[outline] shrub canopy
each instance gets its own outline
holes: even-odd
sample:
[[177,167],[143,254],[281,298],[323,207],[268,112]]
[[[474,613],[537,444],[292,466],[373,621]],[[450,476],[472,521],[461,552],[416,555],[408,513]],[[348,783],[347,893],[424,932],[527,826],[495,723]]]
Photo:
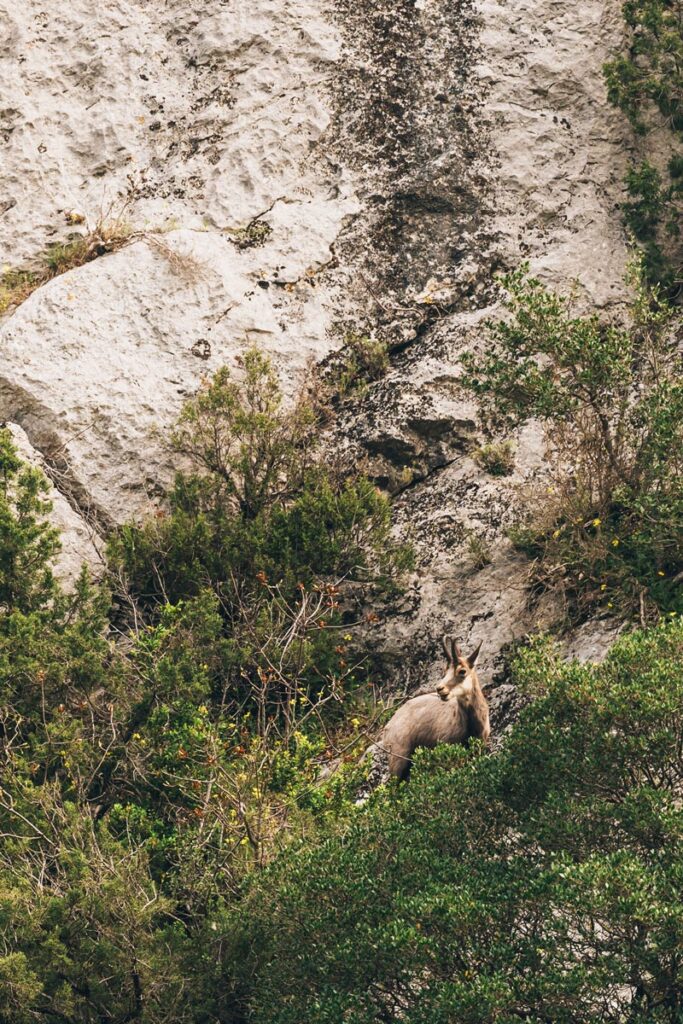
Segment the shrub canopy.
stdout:
[[551,643],[540,639],[519,655],[515,678],[534,699],[495,758],[445,747],[417,759],[410,786],[377,794],[344,835],[289,853],[254,883],[240,914],[242,945],[231,951],[243,957],[251,994],[251,1019],[258,1024],[332,1024],[403,1020],[406,1024],[592,1022],[679,1022],[683,1011],[683,908],[680,901],[683,866],[683,812],[681,808],[683,719],[683,621],[677,620],[621,639],[601,666],[563,663]]
[[535,575],[539,585],[564,588],[572,614],[581,616],[597,604],[646,614],[683,609],[683,591],[679,576],[683,568],[683,369],[678,332],[680,316],[657,291],[643,286],[636,271],[636,294],[629,320],[623,325],[597,315],[574,315],[571,298],[550,292],[523,267],[502,279],[507,293],[505,318],[489,324],[485,347],[463,355],[461,384],[479,398],[484,421],[493,431],[509,431],[533,418],[545,424],[550,472],[514,539],[536,560]]

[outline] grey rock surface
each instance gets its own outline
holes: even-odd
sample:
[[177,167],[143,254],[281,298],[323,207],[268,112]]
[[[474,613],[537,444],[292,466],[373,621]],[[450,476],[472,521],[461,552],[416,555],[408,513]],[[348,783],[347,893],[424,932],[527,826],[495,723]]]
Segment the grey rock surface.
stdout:
[[350,324],[373,332],[392,345],[392,370],[360,399],[341,409],[330,443],[343,446],[395,497],[396,531],[416,544],[417,570],[406,598],[387,611],[373,635],[393,688],[429,686],[440,669],[435,657],[441,632],[456,633],[466,645],[483,639],[483,678],[499,672],[508,643],[545,623],[549,611],[528,608],[524,564],[504,539],[524,483],[543,472],[543,442],[533,426],[518,437],[515,473],[506,479],[488,477],[470,457],[479,436],[475,409],[457,389],[457,357],[464,348],[486,342],[485,320],[500,309],[494,274],[526,258],[545,281],[565,289],[576,277],[584,303],[617,310],[623,301],[626,245],[618,210],[628,139],[622,117],[606,106],[600,67],[621,42],[620,8],[595,0],[569,4],[556,0],[247,0],[184,0],[0,1],[0,267],[34,266],[49,245],[116,217],[130,227],[130,244],[46,283],[0,321],[0,418],[14,421],[50,470],[74,516],[100,529],[153,511],[173,470],[162,436],[203,379],[255,342],[272,354],[288,394],[295,390],[310,361],[319,362],[339,347]]

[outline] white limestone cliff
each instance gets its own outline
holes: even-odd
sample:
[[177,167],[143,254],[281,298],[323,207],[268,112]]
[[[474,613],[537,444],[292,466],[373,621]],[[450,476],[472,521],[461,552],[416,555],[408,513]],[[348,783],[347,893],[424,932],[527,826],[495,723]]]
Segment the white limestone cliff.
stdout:
[[[0,0],[0,267],[32,266],[50,244],[110,218],[126,221],[128,245],[49,281],[0,321],[0,418],[18,425],[47,468],[73,516],[99,531],[152,510],[173,470],[162,435],[203,379],[255,341],[272,355],[287,391],[293,389],[310,361],[320,361],[341,344],[341,322],[356,321],[377,331],[394,345],[391,371],[333,428],[345,444],[369,459],[377,479],[395,492],[398,529],[414,537],[419,571],[403,607],[383,627],[383,644],[429,654],[444,626],[476,641],[486,632],[489,659],[531,625],[516,560],[501,534],[515,502],[514,486],[542,465],[542,451],[533,429],[521,439],[515,477],[503,484],[486,477],[465,454],[476,429],[475,411],[454,388],[457,353],[483,335],[483,322],[497,304],[494,274],[525,259],[552,286],[567,287],[576,277],[586,301],[607,309],[623,302],[626,244],[617,208],[629,142],[623,119],[606,105],[600,67],[621,42],[620,4],[597,0],[478,0],[101,0]],[[463,537],[472,529],[490,544],[494,563],[475,574],[463,553]],[[84,526],[82,556],[90,559],[91,540]]]

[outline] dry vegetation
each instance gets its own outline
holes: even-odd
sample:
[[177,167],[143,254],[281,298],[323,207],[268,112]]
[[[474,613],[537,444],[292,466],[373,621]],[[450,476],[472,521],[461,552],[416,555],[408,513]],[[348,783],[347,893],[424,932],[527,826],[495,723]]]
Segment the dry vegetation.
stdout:
[[[111,207],[100,215],[92,227],[85,227],[83,234],[73,234],[65,240],[51,244],[29,265],[22,267],[7,267],[0,271],[0,316],[22,304],[35,291],[51,279],[108,254],[116,252],[135,241],[143,239],[160,255],[165,259],[173,273],[190,285],[195,283],[205,274],[205,266],[193,254],[173,248],[165,242],[160,232],[133,230],[127,218],[129,200],[115,214]],[[73,226],[85,222],[81,215],[68,213],[66,222]]]
[[[66,240],[51,244],[39,256],[33,266],[15,268],[9,267],[0,273],[0,315],[24,302],[34,291],[53,278],[102,256],[120,249],[136,237],[125,218],[125,206],[117,216],[112,216],[110,211],[99,219],[92,228],[88,228],[84,234],[74,235]],[[70,222],[74,223],[72,214]]]

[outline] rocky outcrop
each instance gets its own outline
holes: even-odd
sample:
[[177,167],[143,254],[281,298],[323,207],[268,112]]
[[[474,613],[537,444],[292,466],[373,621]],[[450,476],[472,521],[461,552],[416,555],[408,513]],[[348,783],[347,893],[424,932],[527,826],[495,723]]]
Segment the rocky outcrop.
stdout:
[[[95,577],[99,575],[104,563],[104,554],[100,538],[94,525],[77,513],[56,486],[49,485],[45,498],[52,504],[51,523],[59,531],[60,549],[55,561],[54,571],[58,579],[67,584],[74,580],[79,574],[84,563]],[[9,423],[8,427],[19,455],[28,465],[38,468],[45,474],[47,468],[44,459],[31,445],[24,431],[17,424]]]
[[453,631],[469,644],[484,638],[483,675],[497,671],[509,643],[544,620],[526,601],[523,565],[503,536],[515,512],[518,485],[543,470],[542,444],[533,428],[518,438],[515,473],[503,481],[486,476],[469,457],[477,436],[476,411],[457,390],[457,357],[466,346],[485,342],[485,320],[497,310],[496,272],[525,259],[550,283],[564,288],[575,277],[586,302],[609,308],[623,301],[626,245],[617,211],[627,144],[622,119],[606,106],[600,66],[621,40],[619,5],[590,0],[570,5],[557,0],[383,0],[251,0],[247,3],[121,0],[0,3],[0,138],[3,185],[0,202],[0,265],[31,266],[50,244],[114,218],[127,227],[127,245],[44,284],[0,323],[0,417],[21,425],[74,514],[105,532],[114,523],[152,510],[173,469],[162,438],[184,401],[212,371],[255,341],[273,355],[287,390],[293,390],[306,367],[339,347],[350,324],[378,334],[392,347],[391,371],[339,415],[332,443],[343,443],[395,497],[397,531],[415,542],[419,567],[402,605],[390,609],[375,634],[388,666],[408,663],[411,683],[430,682],[439,634]]

